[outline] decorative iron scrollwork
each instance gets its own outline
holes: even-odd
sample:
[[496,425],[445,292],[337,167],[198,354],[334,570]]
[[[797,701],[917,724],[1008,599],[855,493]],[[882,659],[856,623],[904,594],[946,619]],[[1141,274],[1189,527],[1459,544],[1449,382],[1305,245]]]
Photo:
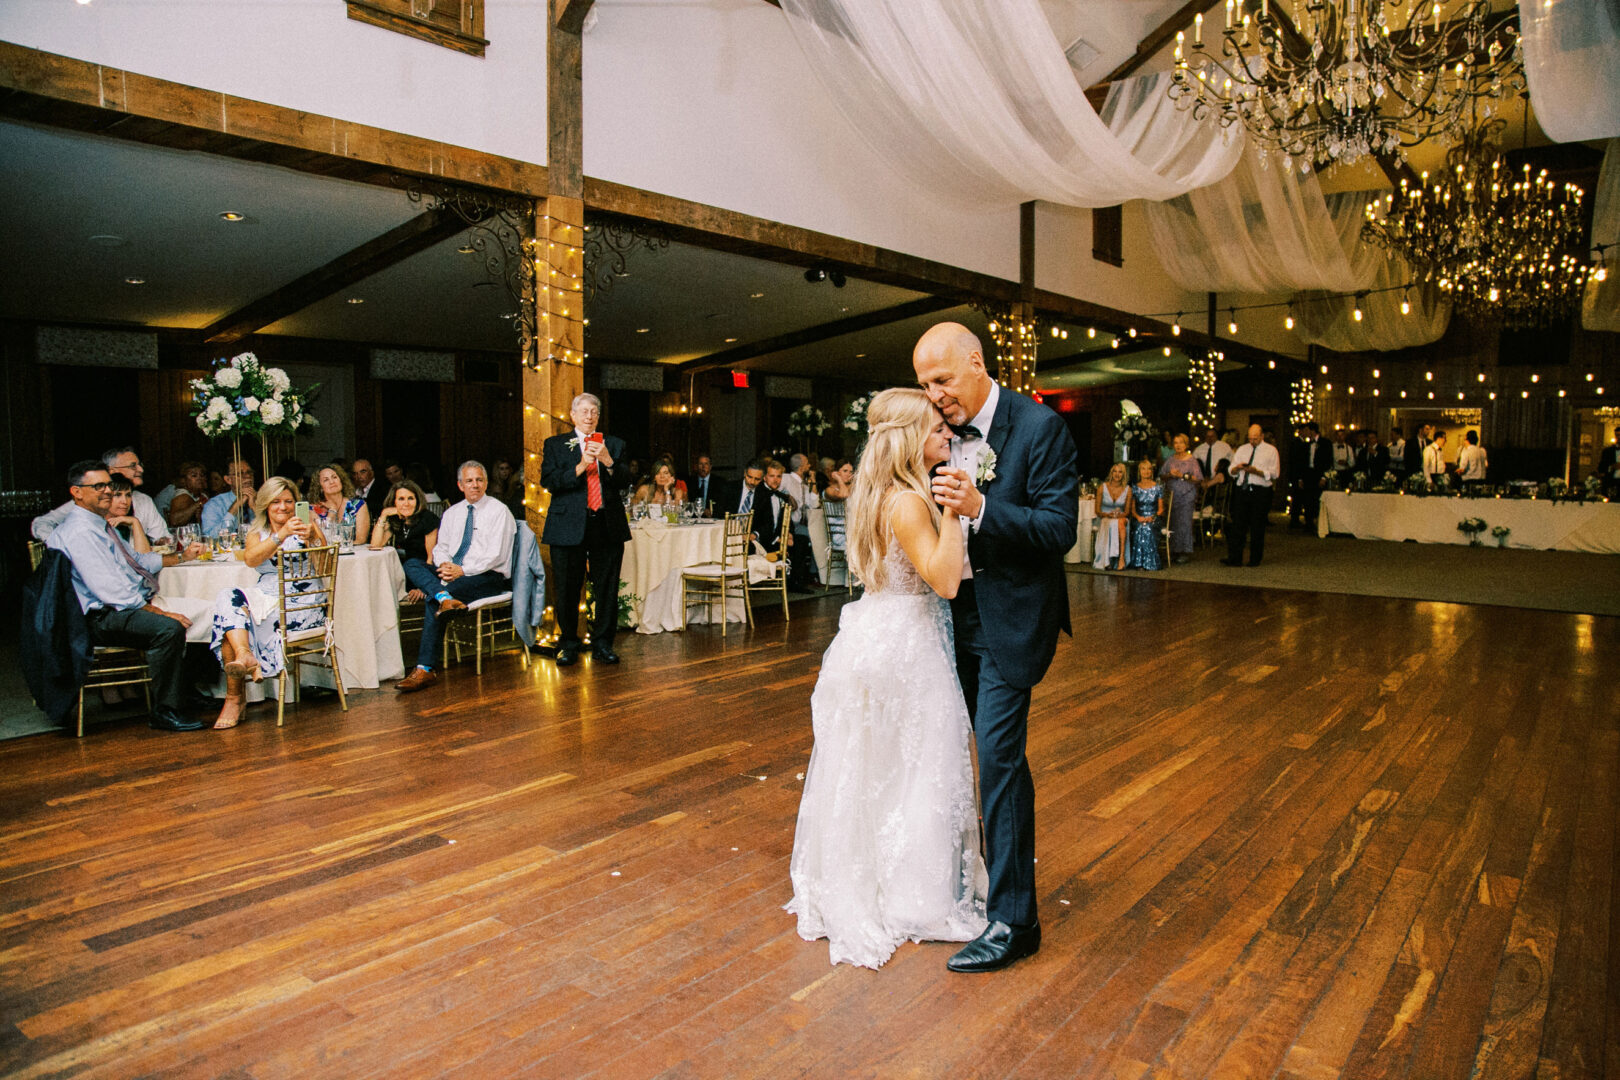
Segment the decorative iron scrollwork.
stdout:
[[593,215],[586,228],[584,250],[585,271],[584,288],[587,303],[599,294],[611,291],[618,279],[628,275],[627,260],[630,253],[639,247],[652,252],[667,250],[671,241],[667,233],[656,225],[615,215]]
[[415,177],[396,174],[392,179],[405,192],[409,200],[432,211],[453,213],[469,226],[468,244],[480,258],[488,281],[502,284],[516,306],[512,318],[524,363],[536,355],[537,309],[533,262],[525,250],[525,243],[534,236],[534,205],[532,200]]

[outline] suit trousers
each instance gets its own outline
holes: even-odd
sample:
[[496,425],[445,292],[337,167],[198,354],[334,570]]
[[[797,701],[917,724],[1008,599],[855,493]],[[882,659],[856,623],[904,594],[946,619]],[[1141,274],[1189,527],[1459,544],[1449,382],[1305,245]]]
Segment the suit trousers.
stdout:
[[1249,544],[1251,565],[1259,565],[1263,558],[1267,517],[1271,505],[1272,487],[1265,485],[1239,485],[1232,492],[1230,511],[1231,520],[1228,529],[1228,559],[1233,562],[1241,562],[1245,543]]
[[1000,673],[982,627],[973,580],[966,579],[952,603],[957,669],[972,724],[977,749],[985,855],[989,882],[987,917],[1018,928],[1037,923],[1034,838],[1034,787],[1025,752],[1031,690],[1011,687]]
[[587,514],[583,542],[578,545],[550,545],[552,566],[558,580],[555,611],[559,635],[558,645],[577,648],[581,643],[578,627],[581,591],[588,575],[595,604],[595,617],[590,626],[591,644],[594,649],[610,649],[617,630],[619,581],[624,552],[624,543],[607,540],[601,514],[593,512]]
[[141,609],[111,610],[103,608],[85,613],[91,644],[135,648],[144,651],[151,676],[154,708],[176,711],[181,707],[182,676],[186,642],[185,629],[178,620]]
[[455,579],[447,585],[441,582],[435,570],[420,559],[409,559],[404,562],[405,576],[410,587],[423,591],[426,597],[424,619],[417,660],[417,666],[431,670],[438,666],[443,633],[443,624],[436,614],[437,604],[434,599],[437,592],[446,591],[455,599],[468,603],[507,591],[511,588],[510,579],[492,570]]

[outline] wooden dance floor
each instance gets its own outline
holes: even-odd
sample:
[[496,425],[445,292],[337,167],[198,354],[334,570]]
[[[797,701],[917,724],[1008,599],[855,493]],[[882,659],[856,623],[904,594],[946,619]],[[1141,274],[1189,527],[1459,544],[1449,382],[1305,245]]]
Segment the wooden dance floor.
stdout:
[[1043,951],[1004,973],[948,975],[949,944],[904,945],[883,971],[828,967],[826,944],[801,942],[783,911],[796,809],[811,742],[807,701],[840,601],[805,602],[723,642],[715,630],[622,639],[620,668],[520,666],[510,654],[473,676],[470,661],[421,694],[357,693],[346,716],[325,701],[292,712],[280,731],[263,705],[236,731],[164,735],[129,719],[76,739],[41,736],[0,744],[0,1073],[17,1076],[270,1078],[747,1077],[1470,1078],[1620,1076],[1620,909],[1616,897],[1620,620],[1588,616],[1094,576],[1070,578],[1077,629],[1035,699],[1030,748],[1037,796]]

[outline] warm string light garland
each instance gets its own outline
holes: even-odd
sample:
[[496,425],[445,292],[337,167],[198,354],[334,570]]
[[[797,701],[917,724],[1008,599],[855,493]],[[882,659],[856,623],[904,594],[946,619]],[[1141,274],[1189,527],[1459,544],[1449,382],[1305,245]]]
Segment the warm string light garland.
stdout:
[[1309,377],[1301,377],[1291,381],[1290,388],[1291,399],[1290,426],[1296,429],[1305,423],[1315,420],[1315,397],[1313,380]]
[[997,348],[998,382],[1018,394],[1029,395],[1035,390],[1035,378],[1039,340],[1037,319],[1024,317],[1016,312],[1003,312],[993,316],[988,322],[988,329]]
[[[565,337],[553,330],[552,315],[583,324],[584,250],[583,242],[571,242],[569,233],[581,232],[581,227],[559,221],[556,226],[562,233],[560,238],[553,236],[552,216],[540,215],[537,231],[544,229],[545,239],[524,240],[525,253],[533,261],[536,289],[540,297],[537,314],[542,338],[545,342],[545,356],[535,356],[528,364],[535,371],[545,361],[582,367],[588,354],[572,348]],[[540,276],[543,268],[546,272],[545,280]],[[560,422],[572,423],[566,416]],[[546,252],[541,255],[542,243]]]
[[[1224,359],[1224,353],[1216,350],[1208,350],[1188,353],[1189,424],[1191,431],[1215,427],[1217,410],[1216,391],[1218,361]],[[1170,350],[1166,348],[1164,353],[1169,354]]]

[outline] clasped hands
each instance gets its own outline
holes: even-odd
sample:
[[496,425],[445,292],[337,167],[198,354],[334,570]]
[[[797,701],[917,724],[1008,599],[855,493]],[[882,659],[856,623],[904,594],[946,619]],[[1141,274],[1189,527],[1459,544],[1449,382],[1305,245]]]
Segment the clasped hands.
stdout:
[[614,459],[605,447],[605,443],[588,440],[580,441],[581,461],[580,465],[576,470],[576,475],[585,472],[592,463],[611,469],[614,465]]
[[944,508],[952,511],[962,518],[973,519],[978,517],[983,510],[984,499],[966,470],[947,466],[938,469],[932,479],[932,493],[935,500]]

